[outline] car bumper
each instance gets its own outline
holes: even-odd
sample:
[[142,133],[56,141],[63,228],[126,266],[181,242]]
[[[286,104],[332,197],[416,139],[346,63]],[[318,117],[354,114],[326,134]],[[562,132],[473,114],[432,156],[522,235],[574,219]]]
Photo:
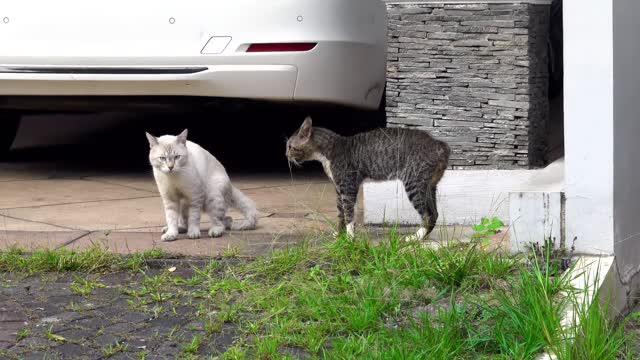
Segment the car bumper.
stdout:
[[[193,0],[186,6],[171,2],[115,0],[96,11],[95,6],[82,0],[62,0],[52,3],[39,1],[36,7],[26,0],[4,0],[3,15],[8,21],[0,23],[0,95],[12,96],[35,95],[60,96],[93,95],[198,96],[282,101],[326,103],[373,109],[379,105],[384,87],[386,71],[386,8],[383,2],[368,0],[285,0],[273,2],[250,0],[219,1]],[[314,43],[315,48],[305,51],[249,52],[250,45],[271,43]],[[160,73],[157,69],[201,67],[206,69],[195,73]],[[41,68],[76,67],[82,70],[74,73],[37,72]],[[1,70],[11,66],[35,71],[13,73]],[[145,70],[138,73],[127,71],[135,68]],[[85,69],[100,69],[95,74]],[[102,70],[112,68],[114,73]]]
[[[0,95],[25,96],[83,96],[87,95],[104,96],[195,96],[254,99],[259,100],[328,103],[363,108],[374,109],[378,107],[384,88],[384,73],[378,68],[385,63],[371,62],[371,58],[380,58],[378,47],[365,44],[335,43],[331,44],[319,44],[312,51],[295,54],[269,54],[229,60],[234,65],[226,64],[223,57],[215,57],[215,64],[207,64],[202,57],[184,59],[183,65],[165,65],[158,59],[149,58],[139,62],[155,64],[150,66],[128,65],[124,59],[75,59],[76,66],[62,65],[0,65]],[[116,66],[99,66],[105,64],[120,64]]]
[[[256,98],[275,100],[293,100],[297,74],[297,67],[289,65],[218,65],[204,67],[206,70],[191,74],[162,74],[160,70],[168,68],[152,67],[127,67],[127,69],[136,69],[140,71],[123,75],[117,67],[113,67],[114,73],[38,73],[38,67],[33,67],[34,73],[0,73],[0,95],[51,95],[70,96],[91,95],[114,96],[146,95],[159,96],[171,95],[176,96],[213,96]],[[145,74],[145,72],[157,72],[154,74]],[[173,67],[178,70],[186,67]],[[256,77],[262,81],[256,82]],[[85,67],[76,69],[89,69]]]

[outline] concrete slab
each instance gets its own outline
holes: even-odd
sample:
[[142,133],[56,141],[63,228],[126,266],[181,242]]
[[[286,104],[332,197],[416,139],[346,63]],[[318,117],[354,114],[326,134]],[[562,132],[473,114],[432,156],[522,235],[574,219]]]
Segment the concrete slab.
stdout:
[[113,251],[124,254],[155,249],[162,249],[172,254],[191,256],[218,256],[230,251],[242,256],[256,256],[262,254],[271,249],[279,248],[296,243],[313,233],[328,230],[327,225],[310,220],[304,220],[292,222],[288,219],[263,218],[259,228],[253,231],[229,232],[219,238],[209,238],[206,234],[207,228],[203,226],[203,235],[201,239],[190,240],[184,236],[173,242],[163,242],[159,240],[161,235],[160,228],[154,228],[138,229],[143,231],[124,231],[107,233],[103,232],[93,232],[68,245],[68,249],[86,249],[96,245],[106,247]]
[[89,232],[79,231],[5,231],[0,231],[0,250],[7,249],[13,247],[17,247],[26,251],[32,251],[38,249],[53,249],[61,247],[87,234]]
[[28,163],[26,164],[0,164],[0,182],[44,179],[50,178],[54,172],[55,168],[52,164],[36,164]]
[[[238,175],[230,174],[232,182],[236,187],[242,190],[276,187],[304,186],[310,184],[329,184],[328,180],[324,177],[314,176],[298,176],[292,177],[286,174],[266,174],[257,176],[253,175]],[[150,170],[148,174],[142,174],[138,173],[132,174],[128,174],[93,176],[83,178],[89,181],[94,181],[108,184],[119,185],[139,190],[157,193],[157,188]]]
[[335,202],[336,197],[334,187],[329,182],[319,183],[306,184],[298,186],[289,186],[256,188],[244,190],[245,194],[255,201],[260,210],[272,212],[276,215],[283,213],[293,217],[314,213],[330,214],[334,218],[337,212]]
[[[163,226],[165,222],[163,212],[161,200],[159,196],[121,200],[100,201],[54,205],[43,207],[12,209],[11,214],[17,218],[62,226],[69,228],[91,231],[106,230],[114,231]],[[233,211],[229,215],[235,218],[242,218],[237,212]],[[271,214],[262,212],[259,214],[264,217]]]
[[13,216],[23,219],[90,231],[99,230],[114,230],[132,228],[158,226],[162,224],[162,218],[160,198],[156,196],[152,197],[146,192],[146,198],[123,200],[116,200],[96,202],[83,202],[48,206],[44,207],[34,207],[15,209],[11,210]]
[[38,162],[30,162],[26,163],[0,163],[0,182],[10,181],[29,180],[60,179],[81,179],[85,177],[100,175],[100,171],[94,169],[80,168],[69,165],[62,166],[58,164],[49,162],[40,163]]
[[94,201],[139,198],[153,196],[147,192],[136,190],[117,185],[103,184],[82,180],[68,180],[51,179],[47,180],[13,181],[2,183],[0,201],[0,209],[10,209],[36,207],[48,205],[82,203]]
[[50,224],[34,221],[30,221],[22,219],[16,218],[12,215],[12,210],[0,210],[0,232],[13,231],[41,231],[50,232],[65,231],[74,230],[69,228],[57,226]]
[[240,189],[244,190],[271,187],[280,187],[303,186],[311,184],[330,184],[329,180],[324,176],[308,175],[295,175],[293,176],[289,174],[267,174],[259,177],[238,175],[237,176],[230,174],[233,184]]
[[144,191],[155,194],[158,194],[157,187],[153,179],[153,175],[150,173],[148,174],[134,174],[103,176],[93,176],[85,177],[84,180],[105,184],[118,185],[137,190]]

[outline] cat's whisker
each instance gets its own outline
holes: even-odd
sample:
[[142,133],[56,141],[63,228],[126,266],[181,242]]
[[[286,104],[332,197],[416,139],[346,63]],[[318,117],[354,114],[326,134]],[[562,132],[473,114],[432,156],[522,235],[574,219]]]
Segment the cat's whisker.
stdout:
[[293,174],[292,169],[291,162],[288,158],[287,160],[288,165],[289,169],[291,182],[292,185],[294,182]]
[[301,167],[301,165],[298,161],[294,159],[288,158],[288,163],[290,171],[291,171],[291,166],[292,162],[296,167]]

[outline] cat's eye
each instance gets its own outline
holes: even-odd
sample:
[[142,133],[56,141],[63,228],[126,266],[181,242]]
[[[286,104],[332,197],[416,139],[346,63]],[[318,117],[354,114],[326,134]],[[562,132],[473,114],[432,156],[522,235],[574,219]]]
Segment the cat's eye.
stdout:
[[166,159],[166,157],[160,157],[158,158],[162,161],[165,161]]
[[177,160],[178,159],[182,156],[180,155],[175,155],[174,158],[175,159]]

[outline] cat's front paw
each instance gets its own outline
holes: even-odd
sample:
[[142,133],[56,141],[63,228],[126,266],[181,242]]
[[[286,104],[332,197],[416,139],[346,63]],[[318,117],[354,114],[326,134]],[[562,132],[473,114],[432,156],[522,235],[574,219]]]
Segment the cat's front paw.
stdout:
[[199,227],[195,227],[197,228],[191,228],[187,233],[188,238],[193,239],[199,239],[201,236],[201,232]]
[[211,237],[219,237],[223,235],[225,230],[225,226],[223,225],[215,225],[217,226],[213,226],[209,229],[208,234]]
[[[178,233],[182,234],[187,233],[187,228],[185,227],[180,226],[178,229]],[[168,228],[168,226],[163,226],[161,230],[163,234],[167,232]]]
[[161,240],[165,242],[175,241],[177,239],[178,233],[172,232],[164,232],[166,233],[161,236]]

